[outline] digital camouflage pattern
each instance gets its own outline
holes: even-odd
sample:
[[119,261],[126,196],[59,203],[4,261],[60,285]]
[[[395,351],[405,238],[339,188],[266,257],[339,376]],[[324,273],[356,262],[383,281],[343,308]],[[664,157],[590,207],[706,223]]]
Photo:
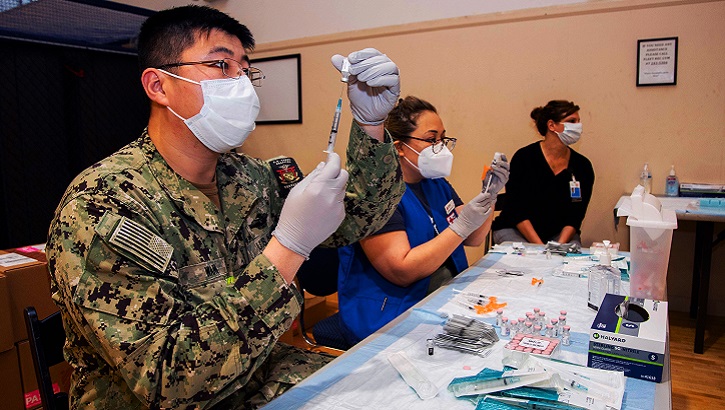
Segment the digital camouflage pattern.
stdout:
[[[65,356],[75,369],[72,376],[71,407],[97,409],[128,408],[207,408],[225,399],[243,403],[264,403],[326,363],[329,359],[276,343],[300,311],[301,295],[294,286],[289,286],[262,252],[271,238],[283,204],[280,187],[268,163],[240,153],[221,154],[216,171],[221,211],[204,195],[170,168],[145,133],[137,140],[79,174],[67,190],[52,221],[46,250],[55,300],[62,312],[67,336]],[[325,245],[343,246],[375,231],[388,220],[404,191],[398,160],[392,144],[378,142],[368,136],[355,123],[351,133],[347,162],[350,175],[345,202],[347,218]],[[293,362],[274,362],[276,356]]]

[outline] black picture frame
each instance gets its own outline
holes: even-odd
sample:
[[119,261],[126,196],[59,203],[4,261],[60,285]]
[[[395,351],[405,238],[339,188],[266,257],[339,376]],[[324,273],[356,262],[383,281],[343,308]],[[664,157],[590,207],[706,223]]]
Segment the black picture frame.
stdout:
[[677,85],[678,37],[667,37],[665,38],[643,39],[637,41],[637,76],[636,83],[637,87],[668,85]]
[[256,123],[260,125],[273,124],[289,124],[302,123],[302,104],[301,63],[301,53],[249,60],[251,65],[260,69],[265,76],[261,87],[255,88],[260,101],[260,111]]

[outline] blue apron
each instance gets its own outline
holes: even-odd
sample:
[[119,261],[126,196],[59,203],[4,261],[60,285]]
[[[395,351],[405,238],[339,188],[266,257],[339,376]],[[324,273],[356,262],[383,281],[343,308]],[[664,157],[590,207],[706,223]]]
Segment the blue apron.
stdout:
[[[365,255],[359,243],[354,243],[338,250],[340,261],[338,280],[338,295],[341,323],[345,337],[349,343],[354,344],[367,337],[425,297],[429,286],[430,276],[406,287],[401,287],[390,282],[377,272]],[[431,240],[437,235],[426,209],[411,189],[407,189],[398,207],[403,216],[410,245],[413,248]],[[430,207],[438,232],[442,231],[449,226],[444,206],[452,200],[452,189],[444,179],[424,179],[420,184]],[[451,256],[455,269],[454,276],[466,269],[468,264],[462,243],[454,251]]]

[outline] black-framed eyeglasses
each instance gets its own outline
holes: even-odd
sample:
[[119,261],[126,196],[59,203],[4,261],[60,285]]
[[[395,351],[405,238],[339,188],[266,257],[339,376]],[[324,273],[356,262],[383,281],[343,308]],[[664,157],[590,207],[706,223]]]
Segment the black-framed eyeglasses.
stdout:
[[238,79],[242,76],[247,76],[254,87],[261,87],[262,81],[265,77],[261,70],[253,66],[244,67],[242,63],[230,58],[224,58],[217,60],[211,60],[191,62],[181,62],[166,64],[156,67],[159,69],[164,69],[189,65],[206,65],[210,67],[215,67],[221,69],[224,76],[234,79]]
[[439,139],[433,137],[425,139],[409,136],[408,138],[417,140],[425,142],[432,144],[432,151],[436,154],[442,151],[443,146],[447,147],[450,152],[455,148],[457,140],[456,138],[452,138],[446,137]]

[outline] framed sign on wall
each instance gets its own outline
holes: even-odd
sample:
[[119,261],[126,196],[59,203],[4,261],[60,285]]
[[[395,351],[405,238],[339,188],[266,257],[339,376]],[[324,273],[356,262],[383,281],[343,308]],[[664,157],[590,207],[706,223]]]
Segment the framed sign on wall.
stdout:
[[676,85],[677,75],[678,37],[638,40],[637,63],[637,86],[670,85]]
[[260,110],[256,124],[279,124],[302,123],[301,84],[301,54],[292,54],[280,56],[255,59],[250,60],[251,65],[260,69],[265,77],[261,87],[255,88],[260,100]]

